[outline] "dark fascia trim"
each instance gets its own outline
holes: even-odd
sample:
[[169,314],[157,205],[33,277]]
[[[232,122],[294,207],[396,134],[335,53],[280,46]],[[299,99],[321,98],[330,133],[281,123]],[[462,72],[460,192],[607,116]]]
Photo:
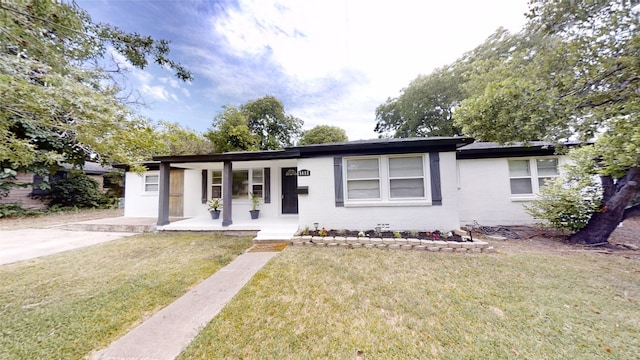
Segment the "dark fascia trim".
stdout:
[[278,159],[293,159],[299,157],[299,151],[288,148],[283,150],[263,151],[232,152],[228,153],[201,155],[169,156],[161,156],[153,157],[154,161],[174,163],[214,162],[235,161],[275,160]]
[[465,137],[431,137],[433,138],[383,139],[312,145],[289,147],[282,150],[237,152],[203,155],[167,156],[152,157],[154,161],[164,163],[187,163],[210,162],[272,160],[317,157],[321,156],[350,155],[372,155],[414,153],[437,151],[454,151],[459,147],[472,143],[474,139]]
[[458,148],[473,142],[473,138],[459,137],[435,137],[431,138],[387,139],[381,139],[362,141],[301,146],[292,148],[298,150],[301,158],[305,158],[327,156],[336,156],[379,155],[390,154],[421,153],[437,151],[454,151]]
[[[506,145],[502,146],[497,144],[494,146],[475,148],[474,149],[472,144],[468,149],[464,147],[457,150],[456,156],[458,160],[489,158],[521,157],[536,156],[545,156],[558,155],[557,148],[550,143],[541,143],[539,142],[531,145]],[[569,147],[584,145],[581,143],[574,142],[563,144],[564,146]]]

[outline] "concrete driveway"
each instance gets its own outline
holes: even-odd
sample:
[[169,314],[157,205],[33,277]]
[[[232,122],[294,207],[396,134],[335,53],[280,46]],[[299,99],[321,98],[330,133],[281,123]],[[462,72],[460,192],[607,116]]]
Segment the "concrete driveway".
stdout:
[[32,229],[4,230],[0,231],[0,265],[31,259],[109,241],[129,236],[136,235],[135,233],[115,232],[72,231],[54,228],[47,228],[45,229]]

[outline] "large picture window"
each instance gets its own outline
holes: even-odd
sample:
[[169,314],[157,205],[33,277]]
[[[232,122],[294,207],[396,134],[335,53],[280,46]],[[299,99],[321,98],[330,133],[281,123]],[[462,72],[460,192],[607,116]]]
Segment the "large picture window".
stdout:
[[[250,170],[233,170],[232,175],[232,195],[233,199],[248,199],[250,191],[260,197],[263,197],[264,180],[264,173],[263,169],[252,169]],[[222,198],[223,189],[222,178],[222,171],[214,170],[212,173],[212,198]]]
[[544,182],[559,175],[558,162],[558,158],[546,158],[542,159],[525,159],[509,160],[509,170],[511,195],[526,195],[538,193],[541,186],[543,186]]
[[373,158],[346,158],[344,164],[346,183],[345,193],[347,202],[351,201],[352,204],[359,204],[367,202],[375,202],[412,201],[416,200],[423,201],[427,200],[426,192],[427,184],[427,173],[424,155],[408,156],[392,156],[384,155]]

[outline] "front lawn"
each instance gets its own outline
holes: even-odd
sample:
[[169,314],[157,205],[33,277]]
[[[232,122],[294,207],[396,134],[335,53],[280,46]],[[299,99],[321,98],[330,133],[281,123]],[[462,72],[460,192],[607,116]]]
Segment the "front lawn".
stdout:
[[552,359],[640,359],[640,260],[637,255],[607,255],[594,252],[556,251],[552,252],[526,251],[501,252],[494,254],[462,254],[360,249],[294,248],[290,247],[269,263],[200,334],[179,359],[488,359],[505,358]]
[[135,236],[42,258],[0,266],[0,359],[81,359],[91,352],[105,347],[148,317],[184,294],[190,288],[226,265],[251,245],[251,237],[225,237],[216,235],[183,233],[179,234],[148,234]]

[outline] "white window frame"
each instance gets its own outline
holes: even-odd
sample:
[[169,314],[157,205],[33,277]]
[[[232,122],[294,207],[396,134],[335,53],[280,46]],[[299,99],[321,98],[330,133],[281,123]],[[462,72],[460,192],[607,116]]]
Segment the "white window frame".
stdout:
[[[508,159],[507,166],[508,166],[509,186],[509,192],[512,200],[516,201],[521,200],[528,201],[534,199],[539,194],[541,185],[541,179],[551,179],[560,176],[560,169],[561,163],[559,157],[529,157],[525,158],[514,158]],[[531,193],[525,193],[515,194],[511,192],[511,179],[529,179],[532,189]],[[512,176],[510,170],[510,163],[513,161],[527,161],[529,168],[529,175],[525,176]],[[556,174],[552,175],[548,174],[539,174],[538,163],[539,160],[555,160],[556,164]]]
[[[356,156],[343,158],[343,190],[345,207],[358,207],[399,206],[426,206],[431,205],[430,178],[430,169],[428,159],[428,154],[422,153],[417,153],[413,154],[386,155],[372,156]],[[378,159],[378,179],[380,195],[378,198],[362,199],[353,199],[349,198],[349,189],[348,185],[349,181],[368,180],[376,180],[375,178],[365,179],[349,180],[348,171],[348,161],[353,160],[369,160],[372,159]],[[424,188],[422,197],[391,197],[391,180],[404,178],[422,178]],[[421,159],[422,169],[422,176],[394,177],[390,177],[390,159],[405,158],[415,158],[418,157]]]
[[[411,199],[426,200],[427,196],[427,191],[425,177],[426,169],[425,157],[420,155],[406,155],[404,156],[388,156],[386,159],[388,174],[388,189],[389,191],[388,196],[390,200],[407,200]],[[391,193],[391,182],[394,180],[411,180],[414,179],[421,179],[423,188],[422,189],[423,196],[411,197],[398,197],[400,196],[393,197]],[[391,172],[391,161],[394,159],[402,159],[405,158],[418,158],[420,159],[422,174],[418,176],[417,175],[407,176],[398,176],[392,177]]]
[[[160,182],[159,173],[147,173],[143,175],[142,188],[144,194],[157,194],[159,191],[159,184]],[[147,187],[149,185],[157,185],[157,189],[155,190],[148,190]],[[147,179],[155,177],[157,181],[153,182],[150,181]]]
[[[345,186],[344,191],[345,197],[345,201],[352,202],[357,202],[380,201],[382,197],[382,193],[381,168],[381,162],[379,157],[352,157],[344,159],[344,172]],[[378,173],[376,177],[359,178],[353,179],[349,179],[349,169],[348,167],[349,161],[357,161],[360,160],[377,160]],[[349,182],[354,183],[361,182],[365,181],[370,182],[374,181],[378,181],[378,197],[366,198],[349,198]]]
[[[246,168],[242,169],[233,169],[232,172],[242,172],[246,171],[248,174],[248,193],[246,197],[238,198],[233,199],[242,202],[245,200],[250,200],[252,192],[255,186],[261,186],[262,190],[260,195],[260,199],[264,199],[264,168]],[[211,199],[214,192],[214,187],[220,187],[220,199],[224,193],[223,179],[223,170],[215,169],[209,170],[210,186],[211,191],[209,195]],[[262,175],[262,179],[260,181],[256,181],[254,174],[255,171],[259,171]],[[214,173],[216,172],[220,173],[219,183],[214,181]]]

